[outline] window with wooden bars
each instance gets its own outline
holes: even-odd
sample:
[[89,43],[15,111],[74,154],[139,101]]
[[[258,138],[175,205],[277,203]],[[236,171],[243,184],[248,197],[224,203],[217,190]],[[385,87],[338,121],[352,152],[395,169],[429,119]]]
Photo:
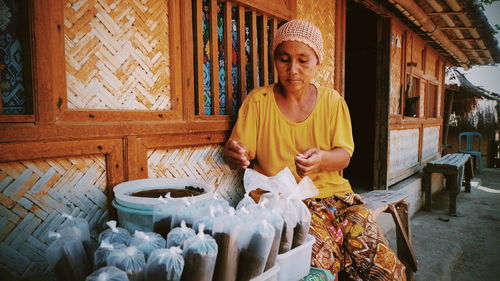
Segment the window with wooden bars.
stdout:
[[13,122],[26,122],[33,121],[33,93],[31,84],[32,78],[31,66],[30,29],[30,21],[31,1],[6,0],[0,2],[0,15],[3,15],[0,24],[0,93],[2,98],[0,105],[0,121]]
[[438,112],[437,104],[438,98],[438,86],[434,84],[430,83],[427,84],[427,85],[425,101],[425,117],[428,118],[437,118]]
[[414,76],[413,76],[406,78],[411,82],[408,86],[409,91],[406,92],[404,108],[404,116],[411,117],[418,117],[419,115],[420,109],[419,105],[420,93],[420,86],[421,80]]
[[234,115],[245,96],[254,88],[272,83],[278,79],[275,71],[270,48],[273,35],[282,19],[278,17],[266,14],[238,2],[210,0],[192,0],[193,22],[194,61],[195,101],[195,115],[200,116]]

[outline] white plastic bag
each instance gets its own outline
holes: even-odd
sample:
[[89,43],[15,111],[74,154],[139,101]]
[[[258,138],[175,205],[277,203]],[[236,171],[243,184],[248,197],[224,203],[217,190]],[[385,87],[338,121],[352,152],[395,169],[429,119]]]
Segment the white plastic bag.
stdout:
[[244,245],[248,241],[247,237],[249,234],[239,231],[245,222],[240,217],[236,216],[234,208],[229,208],[229,214],[218,217],[214,220],[212,235],[218,246],[218,252],[214,275],[214,280],[223,281],[232,281],[236,280],[238,269],[238,263],[240,252]]
[[212,234],[214,221],[215,221],[216,217],[221,216],[227,214],[221,205],[217,203],[216,204],[215,208],[213,205],[208,206],[208,215],[204,215],[207,214],[206,209],[201,212],[200,213],[200,218],[196,220],[194,225],[193,228],[195,231],[199,231],[198,227],[201,223],[205,225],[204,232]]
[[193,226],[195,218],[196,218],[198,214],[197,213],[198,210],[192,207],[192,203],[185,198],[181,199],[183,203],[177,210],[174,214],[172,218],[171,229],[175,228],[176,227],[180,227],[182,221],[185,221],[186,225],[191,228]]
[[106,224],[109,228],[100,233],[98,239],[99,242],[106,241],[111,244],[123,244],[128,245],[130,242],[131,236],[130,232],[126,229],[125,228],[117,227],[117,223],[114,219],[110,221],[106,222]]
[[248,192],[246,193],[245,193],[243,198],[238,203],[236,207],[237,210],[241,209],[242,207],[246,207],[248,208],[249,206],[256,205],[255,200],[250,197]]
[[143,253],[133,246],[130,246],[126,248],[115,249],[110,253],[107,259],[107,266],[114,266],[126,272],[128,277],[130,281],[140,281],[144,280],[145,259]]
[[243,181],[246,194],[247,193],[258,188],[269,191],[275,196],[279,198],[297,198],[302,200],[316,196],[320,193],[310,178],[306,176],[298,183],[297,183],[290,169],[286,167],[277,174],[271,177],[265,176],[250,168],[245,169]]
[[[258,188],[271,192],[263,195],[260,200],[270,200],[270,206],[278,211],[282,216],[284,220],[284,224],[280,246],[279,253],[282,254],[295,247],[302,244],[307,236],[311,219],[311,214],[303,208],[306,207],[301,200],[313,197],[319,194],[319,192],[310,178],[306,176],[297,184],[291,170],[287,167],[274,176],[268,177],[263,175],[251,169],[246,168],[244,176],[244,184],[246,193]],[[297,237],[294,244],[294,232],[297,232]]]
[[176,199],[169,197],[169,192],[165,198],[157,198],[161,203],[153,207],[153,231],[161,235],[166,238],[171,229],[172,219],[174,215],[177,211],[183,204],[180,199]]
[[276,260],[279,250],[280,242],[283,229],[284,221],[283,217],[275,210],[266,208],[264,204],[259,204],[257,205],[250,206],[249,210],[251,215],[258,219],[264,219],[270,223],[274,228],[275,232],[273,242],[271,246],[270,252],[265,265],[264,272],[271,268],[276,264]]
[[197,235],[193,229],[187,227],[185,222],[183,220],[180,227],[177,227],[171,230],[167,236],[167,238],[166,247],[169,248],[177,246],[181,248],[182,250],[183,246],[183,243],[190,238]]
[[139,250],[143,252],[146,260],[147,260],[151,252],[157,249],[164,248],[166,243],[165,239],[159,234],[154,232],[144,232],[136,230],[130,242],[130,246],[135,246]]
[[46,258],[50,269],[52,269],[55,275],[57,280],[61,281],[70,280],[81,281],[85,280],[86,276],[92,272],[81,240],[67,236],[63,236],[60,234],[51,232],[48,236],[55,239],[47,249],[46,252]]
[[107,266],[99,269],[95,271],[84,280],[86,281],[129,281],[127,274],[123,271],[114,266]]
[[168,249],[158,249],[152,252],[150,256],[146,265],[146,280],[156,281],[154,280],[163,281],[179,281],[181,277],[184,266],[184,260],[182,256],[182,250],[178,247],[172,247]]
[[88,222],[84,218],[74,217],[68,214],[61,215],[67,219],[64,222],[59,228],[58,232],[63,236],[73,237],[82,241],[86,241],[90,240],[90,234]]
[[264,271],[265,265],[273,242],[275,231],[273,226],[265,220],[258,220],[250,224],[246,230],[250,232],[251,234],[248,244],[244,247],[240,253],[240,256],[238,268],[238,275],[237,280],[242,281],[246,281],[261,275]]
[[297,247],[303,244],[306,240],[307,236],[309,232],[311,221],[311,214],[307,206],[300,200],[295,199],[291,199],[291,204],[294,205],[297,212],[297,223],[294,229],[294,232],[292,244],[292,249]]
[[211,281],[212,279],[218,251],[217,244],[211,236],[203,233],[204,225],[199,225],[200,230],[197,235],[185,241],[183,252],[184,262],[184,267],[181,279],[183,281]]
[[104,241],[99,244],[101,245],[95,250],[93,257],[94,269],[95,270],[106,266],[107,258],[113,249],[123,248],[127,247],[123,244],[111,244]]

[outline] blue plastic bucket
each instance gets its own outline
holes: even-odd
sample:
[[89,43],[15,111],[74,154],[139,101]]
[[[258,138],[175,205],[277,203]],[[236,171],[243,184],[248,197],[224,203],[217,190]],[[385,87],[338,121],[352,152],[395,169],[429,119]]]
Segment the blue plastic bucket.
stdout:
[[153,208],[161,202],[156,198],[151,198],[132,196],[130,195],[136,192],[161,188],[176,188],[181,189],[187,186],[192,186],[202,188],[206,192],[200,195],[185,198],[193,202],[207,199],[213,196],[214,187],[198,179],[186,178],[154,178],[152,179],[142,179],[129,181],[119,184],[113,188],[115,198],[112,202],[112,205],[117,211],[119,225],[133,233],[135,230],[146,231],[148,232],[153,231]]
[[133,233],[137,230],[142,231],[149,232],[153,231],[153,212],[150,208],[149,210],[132,208],[118,204],[116,200],[112,200],[112,205],[117,211],[119,225]]

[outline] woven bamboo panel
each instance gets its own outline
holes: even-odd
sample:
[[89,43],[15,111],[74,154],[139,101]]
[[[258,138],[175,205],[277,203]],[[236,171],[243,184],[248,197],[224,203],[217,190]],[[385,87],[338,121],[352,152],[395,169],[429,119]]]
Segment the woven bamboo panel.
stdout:
[[243,196],[244,191],[242,185],[242,174],[229,168],[224,162],[222,150],[222,146],[218,145],[206,145],[202,146],[174,149],[156,149],[148,151],[148,178],[158,178],[162,177],[171,178],[179,178],[186,177],[200,179],[214,186],[219,194],[234,206]]
[[403,31],[399,30],[394,26],[392,26],[391,37],[391,50],[390,57],[391,55],[390,76],[390,114],[396,115],[400,114],[400,110],[401,94],[403,92],[402,85],[402,60],[403,62],[402,50],[404,46],[403,41],[404,40]]
[[171,109],[170,92],[170,86],[168,18],[168,1],[162,0],[123,1],[119,0],[67,0],[64,15],[64,25],[67,83],[68,108],[73,109],[165,110]]
[[390,130],[389,161],[389,167],[388,171],[389,175],[393,175],[399,172],[414,166],[419,163],[418,153],[419,143],[419,129],[410,129],[406,130]]
[[71,214],[72,216],[85,218],[89,223],[93,238],[98,232],[98,226],[102,225],[108,218],[107,201],[104,191],[106,186],[105,156],[91,156],[87,157],[69,159],[63,158],[43,160],[0,163],[0,253],[0,268],[7,268],[12,275],[19,277],[42,276],[47,267],[45,256],[45,252],[50,242],[47,235],[49,231],[54,231],[66,220],[61,214]]
[[335,45],[335,1],[297,0],[297,14],[298,18],[307,20],[313,23],[319,27],[322,33],[324,45],[324,58],[318,69],[316,77],[316,82],[323,86],[334,88],[334,87]]
[[436,126],[432,127],[426,127],[423,129],[422,160],[426,160],[435,155],[439,152],[439,143],[440,139],[439,136],[440,130],[440,126]]

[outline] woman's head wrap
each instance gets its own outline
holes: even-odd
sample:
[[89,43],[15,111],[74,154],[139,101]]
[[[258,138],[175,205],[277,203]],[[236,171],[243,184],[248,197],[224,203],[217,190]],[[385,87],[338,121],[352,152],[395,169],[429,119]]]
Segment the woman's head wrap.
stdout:
[[307,45],[313,49],[316,54],[318,58],[318,63],[321,62],[324,54],[323,47],[323,42],[321,32],[317,26],[310,22],[305,20],[295,19],[282,25],[277,31],[274,37],[272,45],[272,53],[274,53],[276,49],[279,44],[285,41],[296,41],[301,42]]

